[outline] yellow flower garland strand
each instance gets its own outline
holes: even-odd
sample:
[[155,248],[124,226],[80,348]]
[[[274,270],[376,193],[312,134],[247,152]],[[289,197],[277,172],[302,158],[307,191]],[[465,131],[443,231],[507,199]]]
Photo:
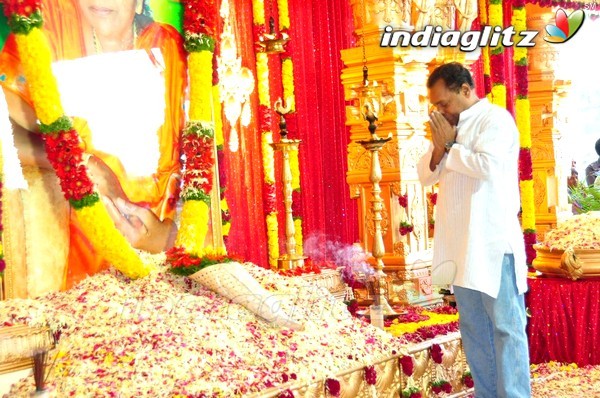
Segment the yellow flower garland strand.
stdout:
[[[190,104],[189,113],[190,123],[199,122],[213,126],[213,107],[212,66],[213,52],[206,50],[189,53],[188,61]],[[207,204],[199,200],[186,200],[183,204],[180,219],[180,225],[176,240],[176,246],[184,247],[186,252],[200,257],[211,252],[209,248],[203,248],[208,231],[210,208]]]
[[[266,53],[256,53],[257,88],[259,100],[259,104],[267,109],[271,109],[271,105],[269,81],[269,76],[268,57]],[[274,150],[269,144],[273,142],[272,131],[261,131],[261,137],[262,159],[263,163],[264,181],[267,186],[271,186],[275,184],[275,173]],[[266,215],[267,236],[269,259],[269,263],[272,268],[276,268],[279,255],[279,242],[277,212],[273,211]],[[265,24],[265,12],[263,0],[252,0],[253,14],[253,22],[255,26],[260,26]]]
[[[520,132],[520,145],[522,149],[530,150],[532,145],[531,136],[531,104],[528,98],[517,97],[515,104],[516,121],[518,129]],[[532,179],[520,181],[522,208],[522,228],[525,232],[530,231],[535,231],[536,227],[536,221],[534,197],[534,183]],[[511,22],[515,29],[516,37],[520,37],[520,32],[527,30],[526,17],[526,7],[513,7],[513,13]],[[527,47],[515,47],[513,58],[514,64],[523,67],[527,65]],[[532,165],[526,165],[527,168]]]
[[[504,108],[506,108],[506,99],[507,97],[505,84],[492,82],[491,95],[491,102]],[[489,22],[492,27],[498,26],[503,27],[503,18],[502,3],[500,2],[489,3]],[[502,51],[502,46],[500,43],[493,51],[500,51],[500,53],[490,55],[490,61],[492,56],[501,57]],[[494,71],[490,70],[490,74]],[[485,58],[484,63],[485,65]]]
[[[65,117],[56,80],[52,72],[51,65],[52,59],[49,44],[45,35],[39,28],[33,28],[27,35],[17,34],[15,36],[24,72],[28,83],[36,114],[42,124],[50,125]],[[101,202],[97,201],[94,205],[75,210],[85,235],[90,238],[93,245],[101,255],[117,269],[130,278],[136,278],[145,276],[152,270],[151,266],[144,264],[129,243],[116,228],[105,207]]]
[[460,315],[456,314],[440,314],[428,311],[423,311],[421,315],[425,315],[430,318],[424,321],[405,323],[401,323],[396,320],[394,320],[390,326],[384,329],[396,337],[400,337],[405,334],[414,332],[423,327],[438,325],[443,325],[458,321]]

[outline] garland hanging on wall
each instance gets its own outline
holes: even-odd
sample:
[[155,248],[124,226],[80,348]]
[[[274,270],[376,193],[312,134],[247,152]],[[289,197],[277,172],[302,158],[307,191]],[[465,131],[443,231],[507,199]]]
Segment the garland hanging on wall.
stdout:
[[[261,134],[261,142],[264,178],[263,191],[263,206],[266,218],[269,263],[272,268],[276,268],[279,254],[278,221],[277,217],[274,149],[269,144],[273,143],[272,124],[268,55],[259,51],[256,55],[256,67],[259,103],[259,127]],[[252,0],[254,38],[256,43],[260,36],[266,33],[264,0]]]
[[[503,46],[499,43],[497,46],[490,50],[490,66],[491,88],[491,102],[503,108],[507,108],[507,94],[505,82],[506,80],[504,64],[505,51]],[[489,11],[489,22],[490,26],[494,27],[496,26],[503,27],[503,17],[502,0],[490,0],[488,9]],[[485,58],[484,60],[484,75],[485,73]]]
[[[522,207],[522,227],[525,241],[527,264],[531,265],[536,253],[532,246],[536,243],[536,228],[533,179],[531,149],[531,125],[530,102],[528,98],[528,71],[527,48],[515,46],[513,59],[514,63],[516,82],[515,116],[517,127],[520,133],[519,175]],[[526,12],[524,0],[513,0],[512,23],[515,29],[516,37],[520,37],[519,33],[527,29],[526,22]]]

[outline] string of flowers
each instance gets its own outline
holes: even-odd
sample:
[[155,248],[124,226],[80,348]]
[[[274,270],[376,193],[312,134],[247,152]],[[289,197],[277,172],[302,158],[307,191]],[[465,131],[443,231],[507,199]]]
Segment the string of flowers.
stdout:
[[[490,53],[490,48],[486,46],[482,48],[483,73],[484,85],[484,93],[491,101],[491,80]],[[485,25],[487,25],[488,20],[487,15],[488,12],[487,8],[487,0],[479,0],[478,4],[479,10],[479,15],[480,23],[482,30]]]
[[[534,191],[531,151],[531,125],[530,102],[528,98],[528,73],[527,48],[515,46],[513,58],[515,66],[516,87],[515,116],[517,127],[520,133],[519,178],[522,207],[522,226],[526,250],[527,264],[531,264],[536,255],[533,246],[536,242]],[[512,10],[513,14],[511,22],[515,29],[516,37],[520,37],[520,32],[527,30],[525,0],[514,0]]]
[[[504,59],[505,52],[504,48],[500,43],[495,48],[491,50],[490,61],[491,87],[491,102],[504,108],[506,108],[506,93]],[[502,0],[490,0],[489,5],[489,24],[493,27],[498,26],[503,28],[503,17]],[[484,75],[485,73],[485,58],[484,60]]]
[[[271,106],[269,79],[268,55],[260,51],[256,55],[256,61],[257,81],[259,101],[259,128],[261,132],[261,142],[264,178],[263,191],[263,206],[266,216],[267,235],[269,263],[273,269],[277,266],[277,260],[279,256],[279,248],[278,225],[276,201],[275,170],[274,151],[270,144],[273,143]],[[266,34],[264,0],[252,0],[253,14],[253,29],[256,42],[262,34]]]
[[[302,199],[300,175],[299,162],[299,151],[290,151],[290,166],[291,170],[293,195],[292,199],[294,206],[294,220],[296,248],[296,253],[303,256],[302,206],[300,206]],[[293,61],[290,53],[287,50],[282,56],[282,67],[281,74],[283,90],[283,97],[286,101],[286,105],[290,106],[291,112],[295,112],[295,99],[294,68]],[[288,33],[290,27],[289,8],[288,0],[277,0],[279,24],[282,34]]]
[[185,43],[185,48],[188,52],[189,94],[190,98],[189,119],[183,131],[182,146],[185,163],[182,177],[183,185],[181,196],[183,203],[179,229],[174,247],[170,254],[178,253],[199,258],[209,254],[225,255],[225,248],[221,247],[214,248],[209,245],[205,247],[204,243],[208,230],[211,198],[210,194],[213,187],[214,153],[214,144],[215,125],[213,119],[213,88],[212,88],[215,25],[217,10],[214,1],[198,0],[189,0],[184,2],[183,26]]
[[43,19],[40,0],[13,0],[4,2],[4,10],[10,29],[15,35],[18,50],[36,114],[40,122],[40,129],[46,145],[47,156],[59,179],[62,192],[73,208],[83,231],[99,254],[125,275],[131,278],[146,276],[154,268],[149,264],[144,264],[133,248],[120,232],[116,229],[93,184],[84,161],[80,138],[70,118],[65,115],[62,105],[56,79],[51,68],[52,57],[48,41],[42,29]]
[[[400,222],[399,231],[402,236],[404,236],[410,234],[414,229],[414,228],[413,224],[406,220],[404,220]],[[405,194],[398,196],[398,201],[400,205],[404,210],[404,214],[408,216],[408,194],[405,193]]]

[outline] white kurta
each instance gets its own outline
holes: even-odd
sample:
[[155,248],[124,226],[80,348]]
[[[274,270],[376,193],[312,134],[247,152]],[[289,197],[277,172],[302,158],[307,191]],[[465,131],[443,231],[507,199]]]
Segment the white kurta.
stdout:
[[502,261],[505,253],[514,253],[518,291],[523,294],[527,289],[526,278],[527,270],[523,237],[518,218],[520,203],[518,179],[518,164],[519,148],[518,131],[511,115],[503,108],[490,104],[485,98],[460,114],[456,142],[433,172],[429,168],[433,145],[420,160],[418,166],[419,177],[423,185],[431,185],[439,182],[432,275],[434,284],[450,284],[483,292],[496,299],[500,288]]

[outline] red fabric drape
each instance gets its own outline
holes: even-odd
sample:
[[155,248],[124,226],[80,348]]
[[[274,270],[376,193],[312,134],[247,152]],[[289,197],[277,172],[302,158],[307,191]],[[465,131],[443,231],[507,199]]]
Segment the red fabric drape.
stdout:
[[346,182],[347,160],[347,145],[349,141],[349,131],[345,124],[345,108],[343,88],[340,77],[343,66],[340,56],[341,49],[352,47],[353,41],[353,26],[350,2],[346,0],[288,0],[291,20],[290,35],[294,42],[291,47],[296,91],[296,125],[292,135],[301,139],[300,164],[302,179],[304,230],[305,238],[315,233],[322,233],[329,239],[345,243],[354,243],[358,238],[357,203],[349,198],[349,188]]
[[572,281],[561,278],[544,278],[529,279],[529,291],[526,296],[528,307],[531,313],[528,326],[528,331],[531,363],[544,363],[552,360],[569,363],[576,363],[580,366],[600,364],[600,280],[588,280]]
[[[302,139],[299,158],[302,190],[300,212],[303,217],[303,232],[305,239],[314,233],[324,234],[326,238],[344,243],[354,243],[358,238],[357,203],[349,198],[349,188],[346,182],[348,131],[345,125],[345,110],[344,95],[340,77],[343,65],[340,59],[340,49],[352,47],[352,12],[348,0],[289,0],[291,42],[287,46],[294,65],[294,80],[296,100],[296,114],[288,117],[288,128],[291,138]],[[256,89],[252,98],[253,122],[248,128],[240,128],[240,150],[234,154],[225,148],[228,183],[226,195],[231,212],[231,230],[227,243],[228,250],[262,266],[268,266],[265,219],[262,203],[263,193],[263,173],[259,129],[257,125],[258,99]],[[231,10],[235,15],[235,29],[244,66],[256,72],[254,40],[252,36],[252,6],[249,0],[236,0]],[[270,55],[271,73],[280,73],[275,61],[279,62],[279,55]],[[272,84],[272,104],[280,90]],[[264,2],[267,13],[272,3]],[[274,140],[280,139],[275,128]],[[229,129],[225,126],[225,135],[227,140]],[[280,216],[280,226],[284,222]],[[285,236],[280,236],[281,243]]]
[[[357,203],[349,198],[349,188],[346,182],[348,131],[345,125],[345,106],[340,76],[343,65],[340,59],[340,49],[352,47],[352,16],[349,0],[289,0],[291,42],[287,45],[294,65],[296,113],[287,118],[291,138],[300,138],[302,142],[299,156],[302,188],[301,212],[303,216],[303,233],[305,238],[315,233],[324,234],[329,239],[347,243],[354,243],[358,238]],[[225,158],[228,183],[226,194],[230,209],[232,226],[227,244],[228,250],[262,266],[268,266],[266,237],[265,216],[262,204],[263,193],[262,185],[263,177],[260,132],[257,125],[258,105],[257,90],[252,96],[253,122],[248,128],[240,128],[240,150],[234,154],[225,148]],[[232,11],[235,15],[235,29],[243,65],[256,72],[255,49],[252,34],[252,8],[250,0],[235,0]],[[271,55],[271,64],[279,59],[279,55]],[[267,10],[276,3],[264,2]],[[225,124],[225,135],[227,141],[229,130]],[[271,73],[278,73],[278,68],[273,67]],[[278,98],[272,94],[271,103]],[[280,243],[284,242],[284,237],[280,235]]]

